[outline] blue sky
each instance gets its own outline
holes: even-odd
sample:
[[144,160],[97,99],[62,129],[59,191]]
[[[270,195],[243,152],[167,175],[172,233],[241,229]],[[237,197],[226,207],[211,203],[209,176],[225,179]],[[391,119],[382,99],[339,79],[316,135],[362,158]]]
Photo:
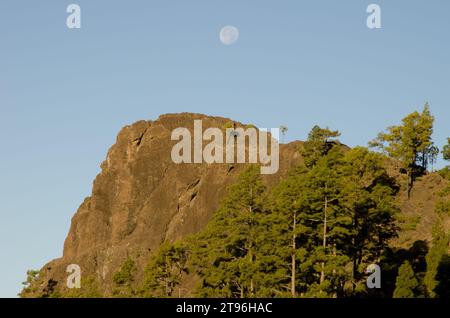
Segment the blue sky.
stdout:
[[[93,179],[121,127],[141,119],[155,119],[162,113],[190,111],[229,117],[263,127],[289,126],[286,140],[303,139],[314,124],[329,126],[342,132],[342,141],[352,146],[364,145],[385,127],[396,123],[405,115],[420,108],[428,101],[436,118],[435,141],[441,147],[450,133],[448,120],[450,116],[450,2],[446,0],[348,1],[325,0],[303,1],[227,0],[154,0],[150,1],[80,0],[1,0],[0,6],[0,297],[14,297],[20,289],[27,269],[41,267],[45,262],[60,256],[72,216],[83,199],[90,194]],[[366,27],[366,7],[371,3],[380,4],[382,12],[382,29],[372,31]],[[66,26],[66,8],[71,2],[81,6],[82,29],[70,31]],[[234,25],[240,30],[240,37],[234,45],[224,46],[219,40],[219,30],[226,25]]]

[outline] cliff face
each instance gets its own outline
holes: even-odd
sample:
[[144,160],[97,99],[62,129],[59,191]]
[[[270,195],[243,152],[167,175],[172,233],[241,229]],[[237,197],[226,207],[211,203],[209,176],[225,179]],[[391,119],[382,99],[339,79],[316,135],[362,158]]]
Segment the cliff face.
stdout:
[[[83,277],[93,277],[100,282],[102,291],[108,295],[111,290],[110,284],[112,276],[128,256],[134,257],[143,268],[150,254],[164,241],[173,241],[199,231],[204,227],[217,207],[227,188],[245,168],[247,164],[174,164],[171,158],[171,149],[178,141],[171,141],[171,133],[175,128],[185,127],[192,131],[194,119],[202,119],[203,129],[210,127],[222,128],[232,123],[230,119],[185,113],[183,114],[163,115],[155,121],[140,121],[123,128],[118,135],[116,143],[109,149],[106,160],[100,165],[102,170],[93,183],[92,195],[85,199],[72,219],[71,227],[65,242],[63,256],[45,265],[41,271],[40,292],[63,287],[67,278],[66,267],[70,264],[78,264],[81,268]],[[280,145],[280,167],[278,173],[271,175],[264,175],[263,180],[269,188],[285,176],[290,168],[301,162],[301,158],[297,151],[300,141],[285,145]],[[244,126],[237,122],[237,127]]]

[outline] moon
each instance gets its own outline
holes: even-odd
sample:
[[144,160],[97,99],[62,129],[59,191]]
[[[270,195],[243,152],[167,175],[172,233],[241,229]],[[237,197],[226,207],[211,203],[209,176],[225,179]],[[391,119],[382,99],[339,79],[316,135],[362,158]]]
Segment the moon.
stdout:
[[238,40],[239,36],[239,31],[236,27],[232,26],[226,26],[222,28],[220,32],[220,41],[225,45],[231,45],[235,43]]

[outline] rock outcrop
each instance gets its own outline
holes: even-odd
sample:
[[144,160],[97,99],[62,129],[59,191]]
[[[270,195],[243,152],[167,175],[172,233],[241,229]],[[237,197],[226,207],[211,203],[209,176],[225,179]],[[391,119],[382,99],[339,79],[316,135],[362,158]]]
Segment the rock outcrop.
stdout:
[[[204,129],[211,127],[223,128],[233,122],[229,119],[188,113],[163,115],[154,121],[140,121],[125,127],[119,133],[115,144],[109,149],[106,160],[101,164],[101,172],[95,179],[91,196],[85,199],[72,219],[71,227],[65,242],[63,256],[45,265],[41,272],[41,291],[45,290],[50,282],[53,288],[57,289],[64,285],[67,278],[66,267],[70,264],[78,264],[81,268],[83,276],[88,275],[103,283],[101,287],[103,293],[107,294],[111,292],[110,282],[113,274],[128,256],[138,260],[143,267],[149,256],[163,241],[174,241],[201,230],[207,223],[218,206],[228,187],[245,168],[247,164],[175,164],[171,158],[171,150],[176,141],[171,141],[171,133],[175,128],[184,127],[193,130],[194,119],[202,119]],[[285,145],[280,145],[280,167],[277,174],[263,176],[264,182],[270,187],[277,183],[292,167],[300,162],[301,158],[298,151],[299,141]],[[244,124],[236,123],[237,127],[244,127]]]

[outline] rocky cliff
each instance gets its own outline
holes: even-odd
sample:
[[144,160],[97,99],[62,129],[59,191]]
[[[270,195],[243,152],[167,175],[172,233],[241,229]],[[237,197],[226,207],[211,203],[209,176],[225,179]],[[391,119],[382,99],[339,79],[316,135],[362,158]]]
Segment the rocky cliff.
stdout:
[[[45,265],[41,271],[40,293],[63,286],[67,277],[66,268],[69,264],[78,264],[81,268],[83,276],[88,275],[103,283],[101,288],[107,295],[111,289],[109,283],[113,274],[128,256],[135,258],[143,266],[151,253],[164,241],[174,241],[196,232],[204,227],[217,207],[227,188],[245,168],[246,164],[175,164],[171,158],[171,150],[176,141],[171,141],[171,132],[177,127],[185,127],[192,131],[194,119],[202,119],[204,129],[211,127],[223,128],[233,122],[229,119],[196,114],[184,113],[164,115],[153,121],[140,121],[125,127],[119,133],[115,144],[109,150],[106,159],[101,165],[101,173],[95,178],[91,196],[85,199],[72,219],[70,230],[65,242],[63,256]],[[280,146],[280,167],[278,173],[264,176],[264,182],[270,187],[278,182],[292,167],[302,161],[297,151],[299,142],[289,144]],[[237,127],[245,127],[240,123],[236,123]]]

